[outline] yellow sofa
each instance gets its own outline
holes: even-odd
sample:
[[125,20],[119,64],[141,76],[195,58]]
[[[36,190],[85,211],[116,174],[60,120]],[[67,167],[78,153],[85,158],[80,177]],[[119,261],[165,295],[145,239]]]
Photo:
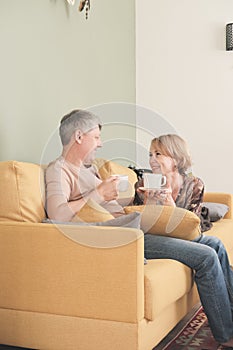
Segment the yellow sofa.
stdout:
[[[0,344],[18,346],[36,349],[57,350],[151,350],[192,308],[198,301],[198,294],[193,284],[192,271],[181,263],[170,260],[150,260],[145,266],[143,259],[144,240],[142,231],[134,228],[115,227],[79,226],[63,225],[64,231],[54,224],[40,223],[45,216],[44,207],[43,171],[39,165],[14,161],[0,162]],[[231,258],[233,254],[232,236],[233,232],[232,207],[232,195],[219,193],[206,194],[205,200],[220,203],[226,203],[230,209],[225,218],[218,221],[208,233],[221,237],[227,248]],[[95,242],[101,237],[110,244],[109,248],[83,243],[82,239],[88,237]],[[136,180],[134,172],[126,168],[129,175],[133,184]],[[123,244],[113,245],[115,239]]]

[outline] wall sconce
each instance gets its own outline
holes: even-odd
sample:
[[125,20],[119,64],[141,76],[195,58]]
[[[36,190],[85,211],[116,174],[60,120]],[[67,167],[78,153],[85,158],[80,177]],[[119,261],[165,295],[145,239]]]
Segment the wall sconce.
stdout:
[[233,50],[233,23],[228,23],[226,26],[226,50],[228,51]]

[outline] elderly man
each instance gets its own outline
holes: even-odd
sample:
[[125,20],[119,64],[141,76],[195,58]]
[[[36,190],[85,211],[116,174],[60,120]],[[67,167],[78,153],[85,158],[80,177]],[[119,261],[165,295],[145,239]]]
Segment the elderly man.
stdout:
[[88,199],[92,199],[110,212],[115,216],[124,213],[123,209],[116,200],[118,195],[117,185],[118,181],[117,177],[111,177],[103,182],[100,178],[92,165],[97,149],[102,146],[100,135],[101,131],[101,121],[97,116],[90,112],[82,110],[74,110],[62,118],[60,123],[59,132],[63,147],[61,156],[50,164],[46,171],[46,207],[48,218],[61,221],[71,221],[77,212],[84,206]]

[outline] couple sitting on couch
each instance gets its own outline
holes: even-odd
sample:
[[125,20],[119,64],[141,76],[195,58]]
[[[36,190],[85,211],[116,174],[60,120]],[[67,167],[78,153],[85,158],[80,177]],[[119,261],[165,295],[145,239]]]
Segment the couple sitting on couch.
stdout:
[[[47,214],[50,219],[57,220],[64,222],[71,221],[74,217],[86,203],[88,199],[92,199],[106,209],[115,216],[123,215],[125,212],[118,199],[119,192],[117,188],[118,176],[112,176],[102,181],[92,164],[97,149],[102,146],[100,137],[101,127],[101,122],[98,117],[89,112],[81,110],[74,110],[61,119],[59,132],[63,148],[62,155],[48,166],[46,172]],[[172,259],[181,262],[195,271],[194,277],[202,304],[208,319],[210,327],[215,338],[218,342],[228,347],[233,347],[233,275],[225,248],[219,238],[202,235],[192,241],[145,233],[144,240],[145,258],[150,259]],[[204,188],[202,181],[198,178],[186,175],[186,171],[191,165],[191,160],[185,141],[177,135],[164,135],[152,140],[150,150],[150,165],[153,173],[161,173],[166,176],[166,189],[161,191],[143,190],[137,183],[137,203],[155,204],[159,198],[166,205],[184,208],[200,216],[202,232],[206,229],[202,216],[202,203]]]

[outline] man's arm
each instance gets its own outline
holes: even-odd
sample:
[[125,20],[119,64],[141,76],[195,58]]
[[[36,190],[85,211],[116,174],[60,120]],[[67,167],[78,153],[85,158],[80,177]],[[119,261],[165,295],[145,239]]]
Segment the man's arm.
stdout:
[[[57,170],[53,168],[48,168],[46,172],[46,206],[47,214],[50,219],[62,221],[71,221],[72,219],[86,203],[88,199],[92,199],[100,204],[112,201],[118,197],[117,184],[117,179],[112,177],[106,180],[101,182],[97,187],[87,193],[83,196],[80,194],[78,198],[74,200],[70,200],[71,196],[71,182],[68,174],[62,169]],[[117,208],[119,211],[119,206]]]

